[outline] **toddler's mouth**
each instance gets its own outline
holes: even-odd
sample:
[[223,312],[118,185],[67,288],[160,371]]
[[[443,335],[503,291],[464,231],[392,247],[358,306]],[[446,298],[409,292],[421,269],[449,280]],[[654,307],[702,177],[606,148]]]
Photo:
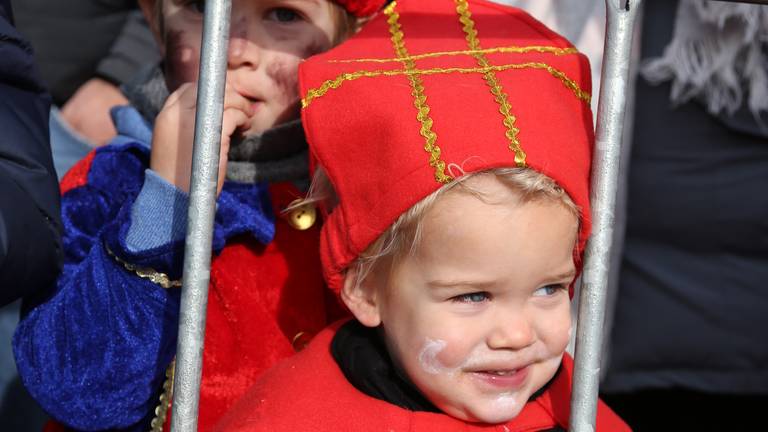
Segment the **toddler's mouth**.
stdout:
[[245,96],[249,103],[252,110],[252,115],[255,115],[263,105],[263,101],[259,99],[246,96]]
[[500,388],[505,389],[514,389],[522,387],[526,380],[529,374],[529,365],[514,369],[494,369],[470,371],[470,376],[481,384],[481,386],[496,389]]
[[517,373],[517,369],[513,370],[509,370],[493,371],[481,371],[481,373],[485,373],[493,375],[504,376],[510,375],[515,373],[516,371]]

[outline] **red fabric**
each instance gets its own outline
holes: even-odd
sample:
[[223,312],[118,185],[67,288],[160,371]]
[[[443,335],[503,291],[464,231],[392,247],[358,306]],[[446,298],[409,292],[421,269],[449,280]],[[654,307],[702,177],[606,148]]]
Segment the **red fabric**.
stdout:
[[[265,246],[248,237],[242,237],[230,242],[219,255],[213,258],[208,301],[198,431],[207,432],[221,417],[251,386],[260,374],[279,360],[295,353],[292,343],[298,333],[305,332],[304,339],[315,335],[327,325],[326,309],[328,292],[322,279],[319,256],[319,223],[304,232],[293,228],[279,216],[276,222],[276,233],[274,241]],[[271,186],[270,190],[275,214],[280,215],[290,202],[302,196],[292,184],[284,183]],[[63,426],[50,422],[46,427],[45,432],[65,431]],[[338,313],[335,309],[330,317],[335,318]],[[170,423],[166,422],[165,430],[169,430]],[[78,178],[73,177],[71,182],[76,183]]]
[[[321,255],[325,277],[333,289],[339,290],[344,269],[406,210],[443,185],[435,180],[435,170],[430,164],[430,156],[425,150],[424,124],[417,116],[412,86],[395,51],[387,15],[383,13],[371,20],[358,34],[336,48],[307,60],[300,67],[301,92],[308,105],[301,111],[310,149],[329,176],[340,198],[340,205],[329,215],[321,235]],[[591,107],[560,79],[543,68],[512,69],[494,72],[508,98],[522,148],[527,154],[527,165],[553,178],[565,189],[580,208],[583,220],[575,256],[578,264],[589,230],[589,178],[593,137]],[[479,69],[477,58],[466,53],[457,55],[437,55],[413,60],[417,69],[434,71],[420,76],[440,155],[445,164],[455,164],[469,172],[516,165],[500,107],[482,73],[439,73],[449,68]],[[401,0],[396,7],[405,47],[411,56],[439,52],[468,50],[468,42],[454,2],[443,0]],[[540,46],[571,48],[569,43],[520,10],[480,0],[468,0],[481,48]],[[545,64],[564,74],[584,91],[591,92],[590,69],[585,56],[576,54],[485,52],[485,56],[491,65]],[[345,79],[343,73],[379,73],[379,70],[397,74]],[[372,58],[390,61],[365,61]]]
[[358,17],[366,17],[372,15],[382,7],[385,2],[384,0],[332,0],[343,7],[352,14]]
[[[496,425],[470,424],[444,414],[409,411],[361,393],[347,381],[330,353],[330,342],[341,323],[337,323],[321,332],[304,351],[282,362],[265,374],[214,430],[231,432],[238,431],[313,431],[317,432],[398,431],[424,432],[441,431],[502,431],[513,432],[536,431],[553,427],[557,425],[567,429],[573,362],[567,354],[563,360],[564,368],[544,394],[528,404],[516,418],[506,424]],[[621,432],[631,430],[614,412],[600,401],[598,405],[597,432]]]
[[85,157],[76,163],[63,177],[60,182],[60,191],[62,195],[70,190],[87,184],[87,178],[94,158],[96,154],[96,150],[93,150]]
[[48,421],[44,426],[42,432],[66,432],[67,430],[64,426],[60,424],[53,421]]
[[[322,280],[318,254],[319,223],[306,231],[295,230],[284,220],[278,217],[274,242],[264,246],[249,238],[243,238],[231,243],[212,261],[211,280],[208,304],[200,406],[199,431],[207,431],[253,383],[260,374],[279,360],[294,353],[292,342],[297,333],[316,334],[327,324],[325,309],[325,286]],[[278,184],[271,187],[273,206],[277,216],[292,201],[301,196],[291,184]]]

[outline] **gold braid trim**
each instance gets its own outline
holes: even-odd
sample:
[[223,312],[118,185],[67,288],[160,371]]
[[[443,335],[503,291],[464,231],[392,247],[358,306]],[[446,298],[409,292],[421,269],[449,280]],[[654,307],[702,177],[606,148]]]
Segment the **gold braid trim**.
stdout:
[[323,96],[329,91],[341,87],[344,82],[365,78],[373,78],[383,76],[420,75],[427,75],[460,73],[465,74],[495,72],[501,72],[519,69],[537,69],[545,71],[562,82],[565,87],[571,90],[578,99],[588,104],[591,102],[591,94],[581,89],[577,82],[571,79],[562,71],[548,64],[540,62],[521,63],[500,65],[494,65],[486,67],[464,68],[459,67],[403,70],[386,70],[360,71],[343,73],[334,79],[328,80],[316,88],[310,89],[302,100],[302,107],[306,108],[316,99]]
[[166,370],[166,379],[163,385],[163,391],[159,398],[159,403],[154,412],[155,414],[151,422],[151,428],[150,432],[163,432],[163,427],[165,423],[169,409],[173,396],[173,390],[175,371],[175,358],[170,364]]
[[548,54],[553,54],[559,56],[563,55],[576,54],[579,52],[576,48],[563,48],[551,46],[509,46],[505,47],[499,47],[474,50],[475,49],[465,50],[434,52],[414,55],[403,58],[367,58],[353,59],[329,60],[328,63],[384,63],[401,62],[405,59],[410,60],[418,60],[438,57],[468,55],[504,53],[513,53],[518,54],[534,52]]
[[425,138],[426,142],[424,149],[430,156],[429,165],[435,169],[434,178],[439,183],[448,183],[453,179],[445,173],[446,163],[440,159],[441,149],[436,145],[437,135],[432,129],[433,120],[429,115],[430,110],[424,91],[423,83],[419,75],[412,73],[416,68],[415,63],[409,56],[404,41],[404,35],[399,20],[399,15],[395,10],[398,2],[394,1],[385,8],[384,12],[388,18],[392,43],[399,60],[403,63],[406,74],[410,82],[414,99],[414,105],[418,111],[417,118],[421,123],[420,134]]
[[135,274],[141,278],[147,279],[165,289],[176,288],[181,287],[181,281],[172,279],[167,275],[150,268],[142,267],[129,263],[116,256],[112,250],[105,243],[104,246],[107,252],[114,260],[120,264],[127,270]]
[[[484,73],[484,78],[487,84],[490,88],[495,100],[500,106],[499,110],[504,118],[503,123],[507,129],[505,134],[509,141],[509,149],[515,153],[515,162],[518,167],[526,167],[526,154],[522,149],[518,137],[519,129],[515,126],[516,118],[512,113],[508,98],[497,78],[494,71],[489,70]],[[459,19],[463,27],[470,50],[474,52],[474,56],[479,66],[483,68],[488,68],[491,66],[485,55],[482,51],[475,24],[471,17],[469,6],[466,0],[455,0],[457,13],[459,14]]]

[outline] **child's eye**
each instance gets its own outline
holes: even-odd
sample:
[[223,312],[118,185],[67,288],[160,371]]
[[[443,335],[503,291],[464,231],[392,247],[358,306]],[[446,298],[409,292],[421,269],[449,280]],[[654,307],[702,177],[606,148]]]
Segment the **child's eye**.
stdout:
[[267,19],[281,23],[289,23],[301,20],[301,15],[295,11],[291,9],[287,8],[276,8],[268,11]]
[[472,293],[464,294],[453,297],[450,299],[454,302],[465,303],[481,303],[485,301],[490,300],[490,294],[486,292],[474,292]]
[[540,296],[544,297],[547,296],[551,296],[567,288],[563,285],[559,284],[554,284],[552,285],[548,285],[540,288],[535,291],[533,295],[536,296]]
[[204,13],[205,5],[205,0],[188,0],[184,2],[185,6],[192,9],[194,11],[201,14]]

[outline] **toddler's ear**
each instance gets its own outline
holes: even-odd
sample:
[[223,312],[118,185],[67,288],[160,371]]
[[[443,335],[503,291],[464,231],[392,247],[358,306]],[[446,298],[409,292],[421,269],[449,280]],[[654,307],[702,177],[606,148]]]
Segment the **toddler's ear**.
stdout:
[[377,327],[381,322],[377,300],[377,289],[375,279],[370,273],[363,281],[358,282],[358,273],[356,269],[349,268],[346,273],[343,286],[340,293],[341,299],[360,323],[368,327]]

